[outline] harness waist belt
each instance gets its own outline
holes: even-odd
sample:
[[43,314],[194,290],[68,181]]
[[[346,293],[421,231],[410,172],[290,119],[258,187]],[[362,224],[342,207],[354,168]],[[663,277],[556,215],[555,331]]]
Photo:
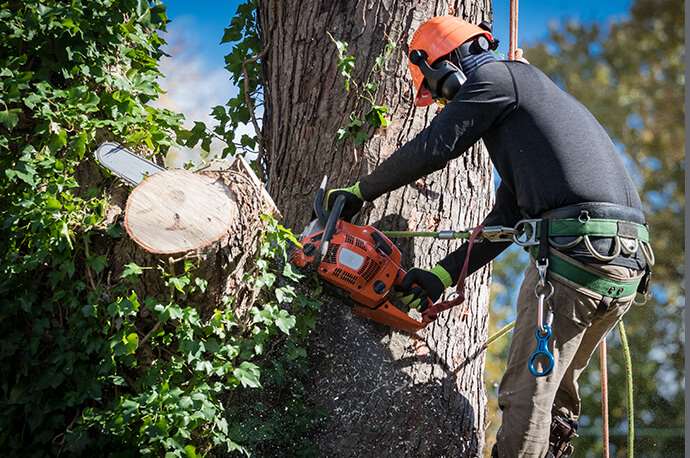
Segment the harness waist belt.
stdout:
[[612,219],[584,219],[570,218],[568,219],[550,219],[550,222],[548,231],[549,237],[564,236],[580,236],[613,237],[618,236],[626,238],[637,239],[644,242],[649,243],[649,233],[647,227],[641,224],[632,222]]
[[556,255],[551,255],[549,258],[549,269],[551,273],[558,275],[591,291],[595,292],[603,296],[615,299],[632,296],[636,294],[642,277],[626,280],[611,279],[603,276],[599,273],[592,270],[574,260],[566,259]]
[[643,212],[635,208],[604,202],[586,202],[582,203],[561,207],[544,212],[540,217],[552,219],[557,219],[578,218],[584,211],[588,214],[590,218],[628,221],[644,225],[646,222]]

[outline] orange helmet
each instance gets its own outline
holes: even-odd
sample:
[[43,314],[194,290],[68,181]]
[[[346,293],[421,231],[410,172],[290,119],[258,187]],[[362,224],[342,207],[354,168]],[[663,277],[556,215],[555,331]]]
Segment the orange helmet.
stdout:
[[[426,61],[431,65],[438,59],[448,54],[470,39],[479,35],[485,35],[489,42],[494,41],[491,33],[481,27],[469,23],[455,16],[438,16],[432,18],[420,25],[414,34],[409,46],[410,53],[416,50],[424,51],[427,57]],[[430,105],[433,101],[431,91],[423,86],[424,76],[419,67],[410,61],[408,65],[416,92],[415,105],[422,107]]]

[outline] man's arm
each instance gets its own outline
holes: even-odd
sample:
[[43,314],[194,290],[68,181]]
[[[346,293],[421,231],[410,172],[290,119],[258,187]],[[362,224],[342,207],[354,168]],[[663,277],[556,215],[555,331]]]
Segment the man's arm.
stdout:
[[[498,225],[512,227],[522,218],[513,192],[502,181],[496,193],[496,201],[492,210],[483,221],[484,226],[494,226]],[[470,256],[468,275],[476,271],[488,263],[510,246],[511,242],[492,242],[485,240],[480,243],[474,244]],[[438,263],[450,274],[454,284],[456,284],[467,254],[467,243],[463,245]]]
[[478,70],[463,86],[456,97],[435,117],[429,125],[410,141],[397,150],[370,174],[360,180],[360,188],[363,200],[372,201],[381,195],[413,182],[420,178],[444,167],[448,161],[459,156],[473,145],[491,126],[509,113],[517,105],[511,75],[502,63],[486,64]]

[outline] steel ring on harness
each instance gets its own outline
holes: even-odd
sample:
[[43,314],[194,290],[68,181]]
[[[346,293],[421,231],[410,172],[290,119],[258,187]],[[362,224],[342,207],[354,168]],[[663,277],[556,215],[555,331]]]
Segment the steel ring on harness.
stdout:
[[603,255],[600,253],[593,247],[588,235],[583,236],[585,245],[593,257],[601,261],[606,262],[611,261],[616,258],[621,254],[621,243],[618,235],[613,237],[614,243],[614,251],[613,255]]
[[[545,333],[543,334],[538,330],[535,331],[535,336],[537,340],[537,347],[530,357],[528,364],[528,368],[531,374],[535,377],[542,377],[551,373],[555,364],[555,360],[553,355],[548,348],[548,341],[552,333],[550,325],[544,325]],[[541,371],[537,369],[536,364],[539,358],[544,358],[545,362],[542,367]]]
[[577,236],[573,241],[561,244],[557,242],[554,241],[550,236],[549,241],[549,242],[551,246],[557,249],[567,249],[571,248],[575,246],[581,242],[583,238],[583,236]]
[[579,215],[578,217],[578,221],[583,224],[584,224],[590,221],[591,218],[588,211],[586,210],[582,210]]
[[[553,284],[549,281],[545,281],[547,282],[543,285],[541,284],[537,284],[534,291],[535,293],[535,297],[540,298],[538,297],[542,295],[545,297],[545,301],[550,299],[553,295],[555,291]],[[548,294],[545,294],[545,291],[548,286],[549,290]]]
[[650,267],[655,265],[655,256],[653,252],[653,250],[651,246],[648,242],[641,241],[640,243],[640,247],[646,260]]
[[512,240],[515,244],[522,247],[526,247],[539,245],[539,241],[537,235],[537,226],[541,221],[541,219],[524,219],[517,222],[513,229]]

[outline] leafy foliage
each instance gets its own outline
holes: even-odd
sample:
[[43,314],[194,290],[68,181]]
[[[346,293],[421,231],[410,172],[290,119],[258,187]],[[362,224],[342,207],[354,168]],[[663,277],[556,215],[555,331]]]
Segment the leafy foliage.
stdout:
[[395,48],[395,43],[389,39],[382,54],[376,57],[375,62],[364,81],[358,81],[352,76],[355,69],[355,57],[348,53],[348,43],[334,38],[331,34],[327,32],[328,36],[335,45],[338,53],[337,68],[340,74],[344,79],[344,87],[347,92],[353,92],[357,100],[366,104],[362,110],[363,115],[358,115],[354,111],[349,114],[349,123],[337,131],[336,136],[337,140],[353,139],[354,145],[360,145],[366,142],[370,137],[372,129],[386,128],[390,122],[386,116],[390,109],[385,105],[376,104],[376,94],[379,88],[378,83],[381,79],[381,75]]
[[[112,178],[101,176],[89,154],[101,140],[114,138],[157,160],[177,141],[204,140],[201,126],[188,131],[181,129],[182,115],[148,105],[160,94],[158,65],[167,17],[162,4],[140,0],[68,2],[46,0],[39,2],[7,2],[0,4],[0,94],[0,221],[2,225],[0,279],[0,365],[4,368],[0,377],[0,445],[7,456],[50,456],[60,454],[94,456],[200,456],[211,452],[240,453],[259,447],[294,445],[312,425],[314,418],[301,397],[306,352],[302,344],[314,325],[317,303],[304,297],[298,290],[307,281],[285,264],[287,246],[295,237],[268,217],[259,256],[246,280],[257,295],[248,317],[235,315],[233,296],[224,297],[223,303],[206,314],[196,301],[209,285],[191,260],[179,265],[140,266],[130,259],[119,272],[112,265],[111,248],[123,234],[119,224],[105,224]],[[272,409],[282,412],[289,427],[275,435],[253,436],[252,411],[237,406],[236,398],[277,386],[270,398]],[[155,278],[167,287],[160,293],[145,293],[141,285]],[[254,48],[246,41],[242,53]]]
[[[225,106],[215,106],[212,110],[213,117],[218,121],[218,125],[214,128],[214,133],[223,138],[227,145],[223,152],[224,156],[235,154],[238,150],[253,151],[257,144],[257,137],[244,134],[239,140],[235,138],[234,132],[240,125],[249,123],[253,117],[257,117],[256,109],[262,105],[262,88],[261,61],[259,56],[263,50],[258,32],[257,5],[256,0],[248,0],[238,6],[236,13],[231,22],[224,32],[221,43],[234,43],[231,51],[225,58],[226,68],[230,74],[230,79],[239,89],[238,94],[227,102]],[[250,100],[250,106],[245,102]]]

